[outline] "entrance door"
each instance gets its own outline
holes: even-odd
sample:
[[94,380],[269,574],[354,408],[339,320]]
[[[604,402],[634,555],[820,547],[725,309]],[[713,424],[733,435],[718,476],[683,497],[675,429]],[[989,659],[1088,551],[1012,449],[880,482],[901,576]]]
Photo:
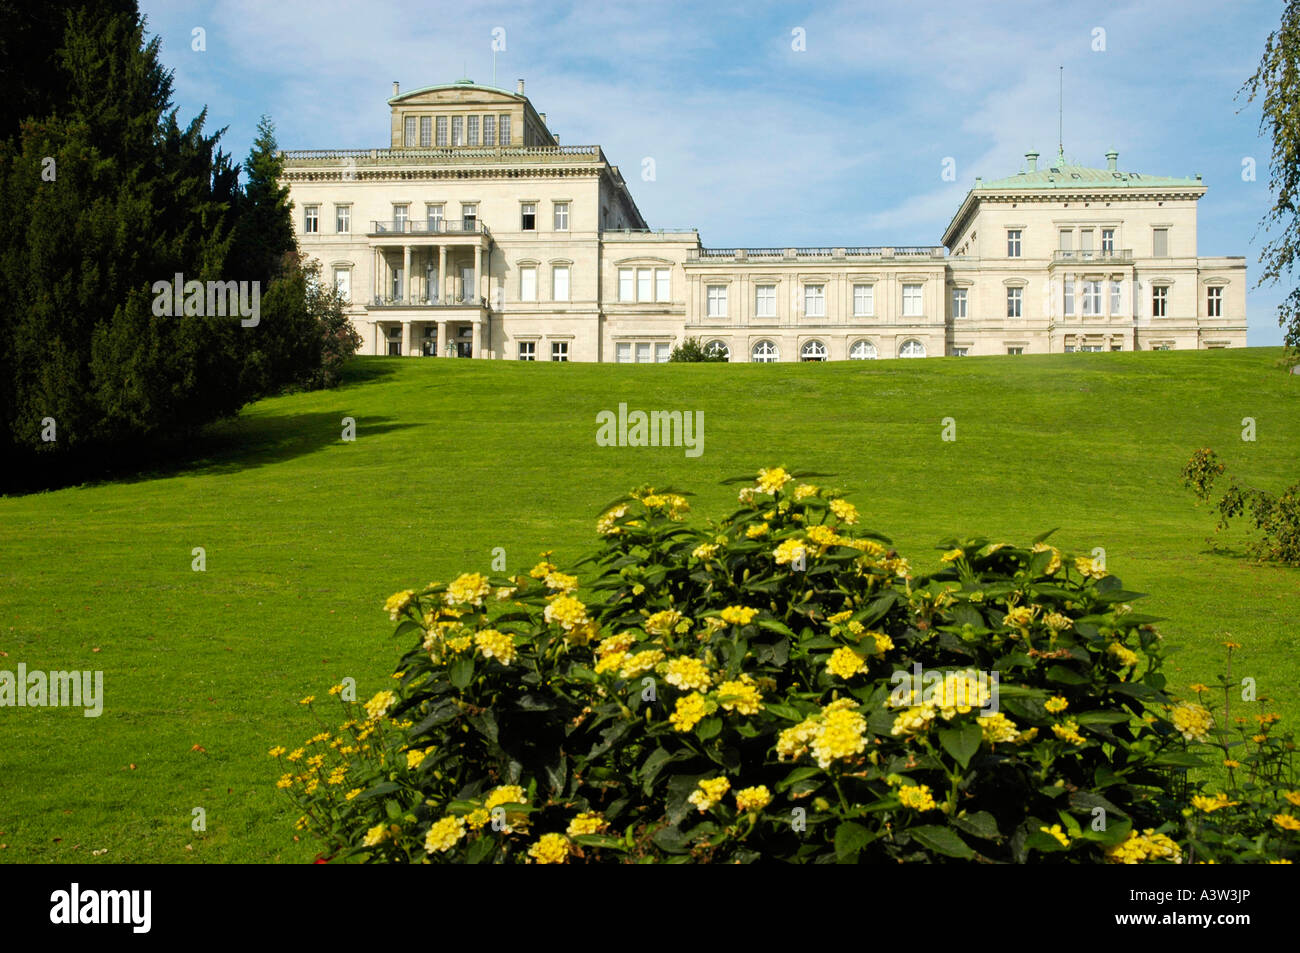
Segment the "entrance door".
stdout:
[[472,358],[472,341],[456,341],[457,355],[460,358]]
[[477,301],[477,296],[474,287],[474,269],[472,266],[466,267],[462,266],[461,271],[461,301]]

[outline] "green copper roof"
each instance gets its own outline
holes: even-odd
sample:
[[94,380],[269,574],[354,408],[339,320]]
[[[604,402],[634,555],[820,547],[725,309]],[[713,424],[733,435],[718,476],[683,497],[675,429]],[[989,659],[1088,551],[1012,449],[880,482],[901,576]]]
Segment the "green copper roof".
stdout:
[[975,189],[980,190],[1039,189],[1065,189],[1081,187],[1138,188],[1175,186],[1204,186],[1199,177],[1178,177],[1152,176],[1131,172],[1081,166],[1059,155],[1055,160],[1048,158],[1041,160],[1036,172],[1023,171],[1016,175],[998,179],[977,182]]

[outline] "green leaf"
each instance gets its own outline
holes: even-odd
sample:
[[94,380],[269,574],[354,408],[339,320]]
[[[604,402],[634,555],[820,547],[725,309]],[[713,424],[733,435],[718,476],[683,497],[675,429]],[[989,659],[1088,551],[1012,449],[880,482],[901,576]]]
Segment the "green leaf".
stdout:
[[473,677],[474,663],[474,655],[463,655],[456,658],[449,666],[449,680],[456,689],[462,690],[468,686]]
[[856,861],[858,853],[876,837],[871,831],[865,827],[852,821],[844,821],[839,824],[834,835],[834,846],[837,859],[842,863],[852,863]]
[[974,814],[952,819],[952,825],[968,833],[985,840],[1000,840],[1002,836],[997,826],[996,820],[989,812],[981,811]]
[[777,783],[776,788],[778,792],[782,792],[794,784],[798,782],[824,773],[819,767],[806,766],[793,769],[787,776]]
[[703,741],[714,737],[720,733],[722,728],[722,719],[715,716],[703,719],[696,728],[696,734],[699,739]]
[[977,752],[982,740],[982,732],[978,723],[970,722],[958,727],[943,729],[938,732],[940,744],[957,762],[964,770]]
[[933,825],[909,828],[908,833],[922,846],[941,854],[960,859],[970,859],[975,856],[974,851],[950,828]]

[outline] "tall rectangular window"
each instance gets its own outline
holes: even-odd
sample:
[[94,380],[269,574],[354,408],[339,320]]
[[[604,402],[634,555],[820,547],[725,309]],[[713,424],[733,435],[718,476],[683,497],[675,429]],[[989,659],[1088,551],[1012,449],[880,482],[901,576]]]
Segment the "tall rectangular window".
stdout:
[[340,267],[334,269],[335,288],[345,303],[351,303],[351,269]]
[[350,233],[350,218],[351,206],[347,205],[338,205],[336,208],[336,232],[342,234]]
[[483,145],[486,147],[491,147],[496,145],[496,115],[489,114],[482,117],[483,127]]
[[903,289],[903,316],[914,317],[922,315],[922,284],[904,284]]
[[653,293],[652,288],[653,274],[651,269],[645,268],[637,269],[637,300],[642,302],[653,301]]
[[1072,230],[1067,229],[1059,230],[1059,247],[1061,251],[1071,251],[1073,248],[1073,234]]
[[659,302],[667,302],[671,301],[671,273],[670,269],[655,269],[655,283],[656,287],[655,296],[655,300]]
[[569,343],[566,341],[553,341],[551,344],[551,360],[554,362],[569,362]]
[[444,205],[440,203],[426,203],[426,220],[428,232],[438,233],[443,231],[444,211]]
[[404,143],[406,147],[415,147],[417,142],[416,137],[416,117],[408,115],[405,119],[405,130]]
[[634,276],[634,269],[628,268],[621,268],[618,273],[619,277],[619,302],[630,302],[635,301]]
[[453,116],[451,119],[451,145],[455,147],[464,145],[464,117],[460,116]]
[[1007,289],[1007,316],[1017,318],[1022,317],[1023,313],[1023,288],[1017,287],[1012,287]]
[[632,363],[632,346],[631,342],[618,342],[616,345],[616,363]]
[[1213,286],[1207,288],[1207,317],[1222,317],[1222,287]]
[[498,126],[499,132],[500,145],[505,146],[512,145],[511,124],[511,118],[509,114],[504,114],[499,116]]
[[537,269],[533,266],[522,266],[520,270],[520,301],[537,301]]
[[707,304],[706,313],[708,317],[727,317],[727,287],[722,285],[709,285],[706,291],[706,298]]
[[805,315],[811,317],[825,317],[825,287],[821,284],[806,284],[804,288],[804,307]]
[[462,204],[462,229],[467,232],[473,232],[477,231],[477,205],[474,203]]
[[448,132],[448,116],[436,116],[436,138],[435,142],[437,147],[447,147],[449,143]]
[[1120,314],[1121,309],[1122,281],[1110,281],[1110,311],[1112,315]]
[[1020,229],[1009,229],[1007,232],[1007,257],[1021,257],[1021,239],[1022,233]]
[[668,363],[671,353],[671,347],[669,342],[656,342],[654,346],[655,358],[655,363]]
[[1101,250],[1104,255],[1110,255],[1114,253],[1114,245],[1115,231],[1112,227],[1107,229],[1102,229],[1101,236]]
[[[772,284],[758,284],[756,288],[755,317],[776,317],[776,286]],[[724,312],[725,310],[725,294],[724,296]]]
[[558,202],[554,204],[554,231],[569,231],[569,202]]
[[467,117],[467,145],[471,146],[475,146],[479,145],[479,115],[471,115]]
[[521,207],[521,230],[526,231],[531,231],[536,230],[536,205],[533,203],[524,203]]
[[874,287],[869,284],[855,284],[853,290],[853,312],[855,316],[872,316],[874,311]]
[[1168,257],[1168,228],[1155,228],[1153,231],[1153,257]]
[[636,363],[641,364],[651,362],[651,342],[636,342],[635,346],[636,358]]
[[1152,311],[1152,317],[1163,317],[1167,316],[1168,299],[1168,286],[1153,286]]
[[1101,282],[1096,280],[1086,280],[1083,284],[1083,314],[1096,316],[1102,314],[1101,303]]
[[967,317],[967,289],[963,288],[954,288],[952,294],[952,314],[954,318],[963,318]]
[[409,206],[405,204],[393,205],[393,216],[394,230],[400,232],[406,232],[409,214]]
[[319,205],[309,205],[304,207],[304,233],[319,233]]
[[421,148],[429,148],[432,144],[432,116],[422,116],[420,119],[420,134],[419,143]]
[[570,301],[570,270],[568,266],[556,265],[552,271],[553,278],[552,301]]
[[1074,278],[1065,278],[1064,283],[1063,306],[1063,315],[1074,315]]
[[1092,229],[1085,229],[1080,232],[1080,252],[1084,257],[1091,258],[1093,250],[1093,244],[1094,234]]

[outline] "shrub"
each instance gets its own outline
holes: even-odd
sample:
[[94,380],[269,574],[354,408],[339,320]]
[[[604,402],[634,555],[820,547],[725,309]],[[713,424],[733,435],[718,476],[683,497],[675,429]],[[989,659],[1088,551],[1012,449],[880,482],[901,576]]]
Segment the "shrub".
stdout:
[[[578,577],[543,559],[525,576],[495,579],[476,573],[393,595],[386,604],[399,638],[413,639],[392,685],[293,752],[271,751],[289,762],[279,783],[304,811],[298,825],[324,838],[326,855],[375,861],[500,862],[821,862],[890,861],[1083,862],[1281,857],[1296,853],[1296,834],[1262,813],[1243,814],[1240,803],[1213,811],[1214,837],[1191,833],[1189,770],[1203,763],[1189,748],[1212,742],[1213,716],[1198,703],[1178,702],[1167,693],[1156,619],[1133,611],[1134,594],[1090,558],[1072,559],[1040,539],[1024,547],[975,539],[944,543],[940,572],[919,576],[882,536],[861,528],[858,509],[838,495],[774,467],[740,490],[737,510],[707,530],[688,527],[684,493],[643,489],[606,507],[597,523],[602,546],[578,565],[591,579],[580,600]],[[1254,791],[1280,817],[1293,818],[1277,791],[1294,776],[1277,774]]]
[[720,353],[716,354],[708,352],[701,344],[698,338],[688,337],[680,344],[674,347],[669,358],[669,362],[727,362],[729,358]]
[[[1278,495],[1251,487],[1243,487],[1231,478],[1228,487],[1216,505],[1220,516],[1216,530],[1227,529],[1231,520],[1247,514],[1261,538],[1248,540],[1247,549],[1250,554],[1263,561],[1272,561],[1300,567],[1300,483],[1291,484]],[[1209,502],[1215,481],[1227,471],[1212,449],[1204,448],[1195,451],[1182,472],[1184,483],[1202,502]]]

